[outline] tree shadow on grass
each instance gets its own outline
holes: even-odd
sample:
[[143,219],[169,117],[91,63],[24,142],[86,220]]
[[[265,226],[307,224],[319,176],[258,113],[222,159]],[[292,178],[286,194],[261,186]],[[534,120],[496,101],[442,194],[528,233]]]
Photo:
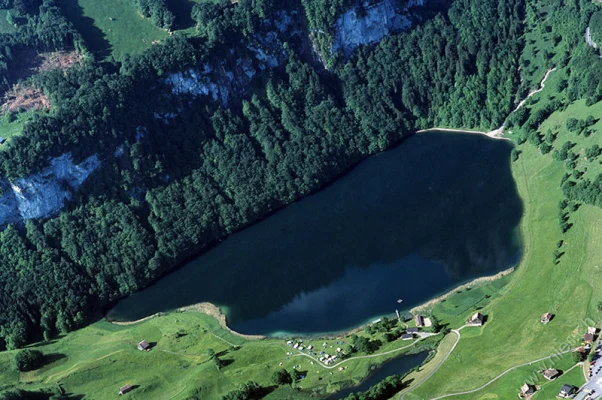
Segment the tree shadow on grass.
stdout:
[[67,17],[83,37],[89,50],[102,59],[109,57],[111,55],[112,47],[103,31],[96,26],[93,19],[84,15],[82,7],[79,5],[77,0],[64,0],[60,2],[60,6]]
[[55,343],[60,339],[66,335],[58,335],[54,337],[53,338],[53,339],[47,341],[43,341],[27,346],[28,348],[32,348],[43,347],[47,345]]
[[50,353],[52,354],[48,354],[44,355],[43,362],[43,366],[48,366],[53,364],[68,357],[64,354],[60,353]]
[[220,359],[220,364],[221,368],[224,368],[234,363],[234,359]]

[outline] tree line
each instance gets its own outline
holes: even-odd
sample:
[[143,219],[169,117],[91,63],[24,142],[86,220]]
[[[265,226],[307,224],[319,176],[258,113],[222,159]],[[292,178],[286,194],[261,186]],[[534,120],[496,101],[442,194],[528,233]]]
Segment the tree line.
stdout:
[[[35,117],[0,151],[0,171],[10,180],[44,169],[49,159],[71,151],[76,162],[96,153],[103,162],[102,168],[91,176],[60,215],[20,227],[10,226],[0,234],[0,347],[15,348],[35,339],[49,338],[84,325],[109,304],[144,287],[188,257],[279,208],[322,187],[368,155],[390,147],[419,128],[438,125],[480,128],[497,127],[513,104],[513,96],[519,85],[516,69],[520,53],[522,6],[521,0],[455,0],[449,10],[415,28],[358,51],[352,58],[327,71],[306,55],[303,40],[281,34],[287,56],[280,65],[255,76],[247,95],[234,97],[228,108],[208,96],[175,98],[161,80],[171,72],[195,68],[207,63],[237,63],[239,59],[256,57],[248,48],[249,39],[275,31],[269,22],[279,9],[303,16],[302,3],[265,1],[241,2],[239,6],[202,3],[196,9],[200,36],[190,39],[177,34],[138,56],[127,57],[121,62],[97,62],[90,57],[70,71],[50,71],[36,78],[53,103],[52,113]],[[169,120],[155,117],[155,112],[173,115]]]

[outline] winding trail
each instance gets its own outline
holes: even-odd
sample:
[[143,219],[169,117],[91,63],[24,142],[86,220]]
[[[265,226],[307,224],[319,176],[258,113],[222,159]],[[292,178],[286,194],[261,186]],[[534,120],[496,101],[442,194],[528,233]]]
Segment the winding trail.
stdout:
[[528,366],[533,364],[539,362],[561,355],[569,353],[574,351],[574,349],[570,349],[563,352],[553,354],[536,360],[521,364],[517,365],[506,370],[502,373],[481,386],[472,390],[448,394],[431,399],[432,400],[437,400],[454,396],[469,394],[477,392],[483,389],[494,382],[510,372],[524,366]]
[[364,359],[372,358],[390,354],[409,348],[413,346],[419,342],[429,337],[439,335],[439,333],[422,333],[421,337],[410,344],[399,348],[380,353],[362,356],[358,356],[345,359],[336,364],[330,365],[325,365],[315,357],[309,354],[304,353],[300,352],[300,350],[298,354],[293,355],[293,357],[303,356],[311,359],[321,366],[326,369],[333,369],[340,366],[340,365],[353,360]]
[[597,49],[597,43],[593,41],[592,37],[591,36],[591,30],[589,26],[586,29],[585,36],[586,42],[589,46],[595,48],[593,49]]
[[426,377],[422,379],[422,381],[414,386],[409,390],[400,396],[400,400],[404,399],[405,395],[406,395],[417,388],[433,376],[439,369],[443,364],[449,357],[458,344],[460,340],[461,336],[461,330],[467,326],[467,324],[457,329],[453,329],[450,331],[457,335],[457,338],[455,342],[448,352],[441,361]]
[[[431,131],[445,131],[463,133],[475,133],[482,134],[494,139],[507,140],[511,139],[502,136],[505,126],[505,120],[501,127],[494,130],[488,132],[480,131],[474,131],[458,129],[446,128],[430,128],[422,130],[417,131],[417,133],[421,133]],[[523,107],[527,100],[534,95],[540,92],[545,88],[545,84],[551,73],[556,70],[556,67],[548,70],[540,83],[539,88],[533,90],[522,100],[518,104],[510,113],[510,115],[518,110]]]
[[[551,358],[555,356],[565,354],[572,351],[572,349],[567,351],[551,355],[540,359],[515,366],[506,370],[483,385],[475,389],[467,391],[449,394],[438,397],[430,400],[436,400],[459,395],[474,393],[486,387],[513,370],[528,365]],[[448,353],[434,370],[429,373],[424,379],[417,384],[410,387],[408,391],[400,395],[400,400],[417,388],[433,376],[447,360],[461,339],[461,330],[467,326],[465,325],[457,329],[451,330],[457,335],[457,339]],[[469,131],[457,129],[437,128],[432,128],[419,131],[416,133],[438,130],[454,132],[479,133],[495,139],[502,139],[511,140],[501,136],[505,127],[505,123],[499,128],[490,132],[476,131]],[[542,91],[551,73],[555,71],[556,67],[548,70],[540,83],[539,88],[531,91],[524,99],[519,102],[515,108],[509,115],[509,116],[524,106],[527,100],[534,95]],[[527,186],[527,192],[529,196],[528,184]]]
[[[534,95],[540,92],[545,88],[545,84],[550,74],[556,70],[556,67],[553,68],[548,70],[545,75],[540,84],[540,88],[533,90],[524,98],[510,114],[511,114],[522,108],[528,99]],[[504,126],[503,126],[499,129],[503,129]]]

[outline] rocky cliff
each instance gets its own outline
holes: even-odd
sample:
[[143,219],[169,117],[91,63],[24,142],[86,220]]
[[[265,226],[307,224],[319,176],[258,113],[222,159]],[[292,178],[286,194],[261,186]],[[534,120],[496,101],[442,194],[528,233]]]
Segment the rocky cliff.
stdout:
[[4,226],[10,223],[20,223],[26,220],[48,217],[60,211],[64,206],[65,202],[71,199],[73,192],[77,190],[90,174],[100,166],[101,162],[96,155],[90,156],[78,165],[74,164],[70,153],[66,153],[51,160],[48,167],[38,173],[9,182],[5,179],[0,180],[0,185],[2,192],[0,199],[0,225]]
[[359,46],[377,42],[391,33],[407,29],[412,26],[413,12],[412,8],[424,6],[427,0],[409,0],[405,6],[401,9],[397,9],[395,0],[384,0],[374,4],[370,2],[366,1],[354,7],[339,17],[336,23],[333,46],[332,48],[333,52],[342,51],[348,55]]
[[248,86],[255,75],[264,70],[277,67],[288,56],[279,35],[285,33],[289,35],[295,34],[292,30],[292,25],[293,18],[284,12],[280,12],[273,20],[266,21],[262,31],[253,36],[245,45],[246,51],[230,49],[229,55],[218,62],[206,63],[197,68],[192,68],[186,71],[169,74],[163,81],[175,95],[208,96],[213,100],[221,102],[224,107],[228,106],[232,97],[246,94]]

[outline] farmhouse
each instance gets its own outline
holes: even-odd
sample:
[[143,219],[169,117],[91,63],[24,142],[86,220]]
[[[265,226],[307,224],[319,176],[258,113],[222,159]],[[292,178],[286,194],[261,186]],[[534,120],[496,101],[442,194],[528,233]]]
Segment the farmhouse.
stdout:
[[594,334],[588,333],[584,335],[584,342],[587,344],[592,343],[594,340]]
[[417,328],[408,328],[406,331],[411,334],[415,334],[419,332],[419,329]]
[[137,345],[138,350],[143,351],[149,351],[151,347],[149,343],[145,340],[143,340]]
[[541,317],[541,323],[546,324],[550,322],[553,317],[553,314],[545,312]]
[[481,314],[477,312],[478,313],[473,314],[467,322],[468,325],[475,326],[482,326],[484,322],[484,316]]
[[577,388],[571,385],[566,384],[561,387],[558,397],[565,398],[571,398],[574,394]]
[[595,335],[597,332],[597,328],[593,327],[588,327],[587,332],[589,334]]
[[418,315],[415,318],[415,325],[418,327],[423,327],[424,325],[424,318],[422,316]]
[[131,391],[132,390],[132,386],[131,384],[127,384],[123,386],[119,389],[119,395],[123,395]]
[[545,370],[544,370],[543,374],[546,379],[551,381],[556,379],[560,374],[558,370],[554,369],[547,369]]
[[535,386],[525,383],[521,388],[519,395],[521,398],[530,396],[534,394],[536,390],[535,387]]

